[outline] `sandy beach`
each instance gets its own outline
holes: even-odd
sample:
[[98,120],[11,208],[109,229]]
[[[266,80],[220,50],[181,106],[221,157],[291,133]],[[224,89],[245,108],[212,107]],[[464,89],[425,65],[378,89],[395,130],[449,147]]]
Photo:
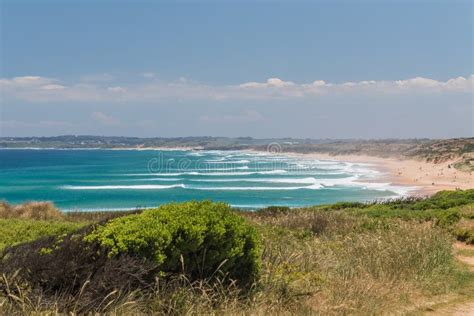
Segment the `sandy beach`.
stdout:
[[418,188],[410,193],[413,195],[430,195],[442,190],[469,189],[474,188],[474,174],[471,172],[463,172],[449,166],[456,162],[456,160],[448,161],[436,164],[417,160],[390,158],[384,158],[360,155],[334,155],[314,153],[303,154],[287,153],[290,155],[295,155],[307,158],[314,159],[332,160],[348,162],[366,163],[373,164],[375,168],[383,173],[382,180],[396,185],[413,186]]

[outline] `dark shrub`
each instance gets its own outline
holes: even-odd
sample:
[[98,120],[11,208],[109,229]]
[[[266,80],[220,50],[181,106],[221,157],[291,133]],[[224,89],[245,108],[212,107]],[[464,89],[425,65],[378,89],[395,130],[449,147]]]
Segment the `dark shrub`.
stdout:
[[[34,241],[7,248],[0,252],[0,271],[6,278],[0,278],[0,291],[7,297],[14,291],[13,295],[32,295],[31,300],[38,296],[53,299],[60,295],[63,306],[58,306],[59,311],[71,311],[85,313],[102,308],[110,301],[135,290],[145,293],[153,288],[157,277],[171,279],[177,274],[185,273],[188,280],[205,279],[211,283],[214,276],[219,277],[219,282],[232,279],[245,289],[257,278],[260,266],[260,247],[257,234],[253,227],[247,224],[242,217],[232,212],[229,206],[221,203],[201,202],[189,202],[185,203],[165,205],[157,209],[120,217],[61,236],[44,237]],[[6,283],[7,279],[15,279],[16,286]]]
[[470,223],[468,222],[466,223],[462,223],[455,228],[454,230],[454,234],[459,241],[463,241],[467,244],[474,244],[474,223]]
[[258,274],[260,266],[260,253],[258,235],[252,226],[248,225],[242,217],[235,214],[226,203],[196,202],[175,203],[164,205],[157,209],[145,211],[141,213],[117,218],[97,227],[85,237],[86,242],[97,243],[106,250],[110,257],[125,255],[147,259],[157,265],[162,275],[183,272],[192,279],[208,278],[214,275],[218,271],[237,281],[242,285],[252,283]]
[[260,215],[270,215],[268,216],[284,215],[288,214],[291,212],[291,208],[290,207],[282,206],[268,206],[270,207],[263,208],[257,211],[256,213]]
[[338,202],[329,206],[328,208],[332,210],[341,210],[351,208],[365,208],[371,205],[369,203],[355,202]]
[[[15,287],[0,280],[0,291],[7,295],[9,291],[17,291],[16,295],[32,295],[32,299],[41,296],[53,298],[60,294],[63,306],[57,306],[61,310],[67,311],[72,308],[69,303],[73,304],[77,312],[84,313],[106,303],[106,299],[116,299],[111,293],[126,293],[138,288],[146,290],[154,281],[157,270],[156,265],[143,259],[129,256],[108,257],[106,252],[101,249],[99,243],[91,244],[83,241],[84,235],[91,229],[88,227],[77,232],[60,237],[47,237],[5,249],[0,255],[0,269],[7,279],[14,277],[16,283]],[[28,290],[22,287],[27,286]]]

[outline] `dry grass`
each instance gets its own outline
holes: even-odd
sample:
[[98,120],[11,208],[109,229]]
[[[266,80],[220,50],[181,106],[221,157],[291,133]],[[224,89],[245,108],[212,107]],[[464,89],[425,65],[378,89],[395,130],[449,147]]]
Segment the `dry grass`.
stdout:
[[259,282],[244,291],[232,283],[226,282],[225,276],[219,275],[210,280],[190,281],[185,275],[177,275],[170,279],[157,279],[145,289],[128,291],[119,288],[108,291],[93,309],[85,310],[89,281],[82,284],[80,293],[73,295],[59,290],[53,296],[35,292],[13,274],[5,275],[0,283],[4,293],[0,295],[0,314],[28,313],[37,312],[62,313],[77,312],[133,314],[180,315],[198,315],[202,314],[221,315],[282,315],[299,314],[303,315],[388,314],[410,312],[423,309],[423,302],[428,302],[435,296],[455,292],[470,275],[460,269],[454,259],[452,249],[452,237],[446,231],[431,224],[389,218],[379,219],[337,211],[302,209],[286,212],[245,214],[244,216],[258,228],[263,241],[262,272]]
[[61,212],[52,202],[44,201],[33,201],[20,204],[12,205],[4,201],[0,201],[0,219],[9,219],[14,218],[40,220],[63,220],[73,222],[81,222],[88,223],[104,221],[117,217],[136,213],[141,211],[140,209],[129,211],[103,211],[87,212],[83,211]]
[[412,306],[423,297],[451,291],[457,286],[456,269],[452,254],[451,237],[446,233],[427,224],[408,223],[400,221],[392,221],[388,224],[365,218],[356,218],[343,214],[323,212],[317,214],[301,210],[293,214],[265,217],[256,216],[254,220],[262,226],[265,245],[263,259],[265,272],[262,279],[263,292],[272,309],[321,314],[369,314],[400,311],[405,306]]
[[0,218],[6,219],[13,218],[27,219],[42,220],[59,220],[64,219],[64,214],[55,207],[53,203],[49,202],[28,202],[23,204],[15,205],[11,205],[3,201],[0,204]]

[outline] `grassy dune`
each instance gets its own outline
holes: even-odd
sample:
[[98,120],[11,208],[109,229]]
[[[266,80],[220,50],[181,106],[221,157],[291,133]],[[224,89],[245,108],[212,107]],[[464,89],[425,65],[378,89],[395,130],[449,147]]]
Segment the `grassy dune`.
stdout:
[[[251,213],[233,211],[256,231],[260,239],[259,277],[253,284],[244,286],[220,272],[201,278],[179,272],[155,275],[152,282],[132,287],[119,283],[98,302],[88,295],[92,282],[84,279],[76,293],[65,289],[43,290],[20,278],[21,273],[12,273],[15,269],[5,266],[0,284],[0,313],[63,312],[92,312],[172,314],[345,314],[416,313],[435,309],[452,301],[468,301],[474,299],[474,273],[457,259],[453,244],[457,239],[465,243],[473,243],[474,190],[439,193],[428,199],[399,200],[385,203],[339,203],[331,205],[294,209],[274,207]],[[78,213],[64,214],[58,211],[50,204],[43,204],[35,209],[34,204],[12,207],[4,203],[0,218],[0,247],[4,248],[0,261],[0,268],[14,253],[50,239],[56,241],[80,235],[76,229],[92,229],[90,225],[100,222],[107,237],[114,239],[113,225],[106,226],[112,219],[130,215],[127,213]],[[133,261],[133,269],[148,267],[149,261]],[[473,255],[471,249],[456,250],[464,257]],[[100,261],[105,267],[112,258]],[[124,255],[117,259],[124,260],[128,257]],[[188,257],[179,259],[188,263]]]

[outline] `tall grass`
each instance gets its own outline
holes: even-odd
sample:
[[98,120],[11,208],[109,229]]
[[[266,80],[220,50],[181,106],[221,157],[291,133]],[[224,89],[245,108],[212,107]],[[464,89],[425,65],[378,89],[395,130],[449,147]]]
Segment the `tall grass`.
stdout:
[[[342,214],[323,212],[317,214],[300,211],[300,214],[288,214],[268,219],[272,226],[281,227],[280,231],[266,227],[267,218],[258,218],[265,236],[264,263],[265,272],[262,281],[265,295],[272,298],[276,306],[292,308],[325,314],[343,314],[347,313],[370,314],[383,311],[399,310],[402,305],[414,300],[420,295],[446,292],[456,285],[456,279],[449,276],[456,274],[456,268],[451,249],[451,237],[445,232],[430,225],[397,221],[390,223],[372,223],[373,219],[363,218],[356,218]],[[306,234],[294,229],[296,227],[306,229]],[[311,231],[314,226],[318,227],[316,232]],[[320,227],[325,227],[322,234]]]
[[60,220],[64,218],[64,214],[55,207],[53,203],[49,202],[28,202],[23,204],[15,205],[11,205],[1,200],[0,205],[0,218],[6,219],[11,218],[31,219],[40,220],[52,220],[50,219]]
[[[166,278],[158,277],[145,287],[132,290],[118,286],[100,296],[98,301],[88,294],[93,284],[90,278],[80,285],[81,291],[74,294],[58,288],[54,293],[45,293],[33,288],[13,272],[4,275],[0,280],[0,314],[49,313],[102,313],[176,315],[199,314],[263,315],[298,314],[344,315],[401,314],[416,311],[439,295],[452,293],[462,286],[462,282],[473,281],[472,275],[457,264],[453,256],[451,228],[456,227],[464,229],[472,228],[472,205],[470,200],[465,203],[446,203],[441,200],[452,195],[438,195],[436,202],[428,202],[418,199],[390,204],[342,204],[332,207],[320,207],[296,209],[274,208],[259,212],[240,214],[256,228],[263,242],[261,278],[244,291],[219,272],[209,279],[192,280],[182,272]],[[453,205],[458,208],[459,220],[451,226],[439,225],[445,214],[451,214]],[[430,212],[438,217],[425,217],[421,220],[414,216],[389,216],[390,211],[399,214]],[[64,215],[67,220],[80,221],[84,219],[82,213]],[[103,220],[107,214],[97,214],[87,220]],[[419,209],[428,205],[440,208],[434,211]],[[418,205],[406,207],[405,203]]]

